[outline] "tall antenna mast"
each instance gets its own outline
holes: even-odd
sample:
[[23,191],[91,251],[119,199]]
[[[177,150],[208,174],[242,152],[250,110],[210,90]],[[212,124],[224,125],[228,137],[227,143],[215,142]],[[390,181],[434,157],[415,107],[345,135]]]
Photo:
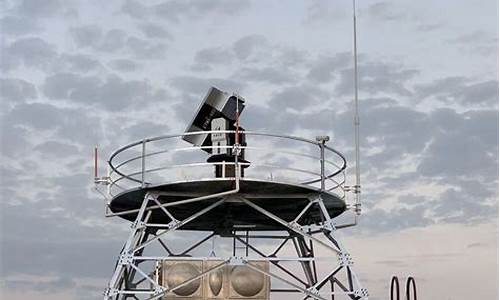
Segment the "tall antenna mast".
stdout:
[[355,211],[358,216],[361,212],[360,193],[360,160],[359,129],[360,121],[359,114],[358,91],[358,68],[357,47],[356,8],[356,4],[355,0],[352,1],[353,7],[353,47],[354,69],[354,107],[355,111],[354,118],[355,140],[355,165],[356,179],[354,188],[355,198]]

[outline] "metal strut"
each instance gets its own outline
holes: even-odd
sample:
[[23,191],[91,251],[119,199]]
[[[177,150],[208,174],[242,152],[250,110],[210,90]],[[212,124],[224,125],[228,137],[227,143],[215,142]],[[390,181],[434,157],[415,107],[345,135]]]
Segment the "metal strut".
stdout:
[[[351,257],[335,235],[336,229],[322,199],[319,195],[310,199],[312,204],[307,206],[305,210],[317,209],[322,216],[321,230],[317,231],[307,230],[294,220],[300,220],[300,215],[290,222],[286,221],[240,195],[230,195],[230,202],[239,201],[269,218],[281,224],[283,229],[289,235],[255,235],[232,233],[229,237],[245,246],[244,256],[239,256],[219,257],[212,255],[208,257],[196,257],[192,251],[211,241],[215,233],[211,233],[180,252],[173,251],[161,237],[180,228],[185,224],[197,218],[225,202],[229,195],[223,198],[183,220],[178,220],[169,212],[164,210],[158,199],[159,194],[152,191],[145,196],[135,220],[132,224],[129,236],[120,254],[111,280],[105,292],[104,300],[129,299],[161,299],[164,295],[203,277],[216,269],[212,269],[188,279],[176,286],[164,286],[149,272],[143,271],[142,262],[149,262],[196,260],[215,260],[223,263],[218,268],[235,263],[244,265],[274,280],[285,284],[288,288],[270,288],[271,293],[300,293],[306,298],[325,300],[336,299],[339,295],[353,300],[368,299],[367,289],[362,288],[353,270],[353,263]],[[149,220],[153,211],[147,209],[151,206],[156,206],[172,221],[164,227],[158,227],[159,224],[150,224]],[[316,263],[322,260],[332,261],[331,257],[327,258],[315,257],[314,248],[318,245],[322,245],[337,257],[336,264]],[[261,238],[272,238],[279,241],[279,245],[269,254],[259,248],[260,243],[251,244]],[[144,249],[156,242],[166,251],[160,256],[143,256]],[[293,257],[281,256],[288,241],[293,241],[297,256]],[[276,268],[268,271],[253,265],[253,261],[266,261]],[[305,280],[285,263],[293,263],[302,269]],[[250,251],[257,254],[258,258],[249,260]],[[316,235],[323,234],[326,240]],[[149,284],[149,288],[144,288],[144,284]],[[305,214],[304,210],[298,214]],[[321,268],[321,273],[316,269]],[[320,278],[317,274],[323,274]]]

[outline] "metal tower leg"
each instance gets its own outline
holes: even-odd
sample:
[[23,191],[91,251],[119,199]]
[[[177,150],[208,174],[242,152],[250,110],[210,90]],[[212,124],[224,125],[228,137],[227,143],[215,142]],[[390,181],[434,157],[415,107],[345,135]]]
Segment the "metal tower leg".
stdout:
[[[307,205],[293,221],[288,222],[243,197],[239,197],[241,201],[262,214],[282,225],[284,229],[299,237],[294,239],[298,255],[297,261],[299,261],[306,275],[308,283],[304,288],[275,274],[269,273],[266,275],[277,279],[291,286],[297,290],[301,291],[307,296],[303,299],[311,298],[325,300],[325,293],[323,288],[327,282],[331,282],[339,286],[342,291],[334,292],[333,285],[330,291],[326,293],[328,296],[342,294],[354,300],[364,299],[368,299],[368,293],[366,289],[362,288],[356,275],[352,269],[353,262],[351,257],[334,233],[336,229],[322,198],[319,196],[310,199],[311,203]],[[323,278],[319,280],[313,276],[310,264],[302,258],[310,254],[306,245],[306,241],[309,241],[311,245],[316,244],[322,245],[336,254],[338,261],[338,265]],[[324,234],[328,241],[321,239],[305,229],[304,227],[297,223],[301,216],[305,214],[311,207],[318,207],[324,221],[319,232]],[[341,270],[345,271],[345,280],[341,282]],[[310,261],[315,261],[313,256]],[[263,272],[254,268],[256,271]]]
[[129,267],[133,262],[133,249],[142,241],[146,231],[144,224],[148,221],[152,211],[145,212],[147,206],[153,195],[147,193],[143,201],[135,221],[131,225],[131,230],[128,238],[121,252],[116,264],[115,270],[107,288],[104,293],[104,300],[118,299],[119,295],[118,291],[122,287],[127,286],[127,276],[125,276]]
[[[132,223],[130,233],[117,261],[114,273],[104,294],[104,300],[113,300],[133,298],[138,300],[138,295],[147,296],[147,299],[157,299],[162,297],[165,293],[179,288],[194,280],[199,279],[199,276],[177,286],[167,288],[160,285],[151,275],[146,273],[139,268],[139,264],[146,261],[160,261],[174,254],[161,239],[161,236],[173,231],[213,209],[223,203],[224,199],[219,200],[212,204],[204,208],[183,220],[178,220],[165,208],[165,204],[161,204],[158,200],[159,193],[154,192],[150,192],[145,195],[140,208],[137,212],[136,220]],[[143,253],[146,247],[157,241],[161,245],[168,254],[167,256],[149,257],[144,257]],[[160,209],[171,221],[167,224],[153,224],[148,222],[154,209]],[[211,238],[215,234],[212,234],[196,243],[180,254],[181,256],[186,254]],[[143,282],[148,282],[152,288],[146,289],[138,289],[137,286]],[[201,277],[225,264],[220,265],[200,275]],[[136,282],[133,281],[138,274],[143,278]],[[214,198],[207,195],[204,199]],[[179,201],[179,204],[184,204],[186,201]],[[159,230],[163,230],[162,232],[158,233]],[[152,205],[148,204],[153,201]]]

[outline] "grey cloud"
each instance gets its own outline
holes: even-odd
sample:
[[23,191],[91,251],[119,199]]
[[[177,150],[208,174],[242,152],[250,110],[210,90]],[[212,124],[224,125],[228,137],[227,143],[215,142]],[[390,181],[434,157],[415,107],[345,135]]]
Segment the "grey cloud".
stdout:
[[6,103],[24,102],[28,99],[33,99],[37,97],[37,92],[35,86],[31,83],[21,79],[11,78],[0,78],[0,99]]
[[[107,275],[117,252],[119,251],[121,242],[111,239],[103,233],[107,231],[103,227],[98,233],[95,228],[75,225],[76,220],[56,213],[48,214],[47,208],[56,206],[45,198],[36,203],[27,203],[16,206],[2,204],[2,225],[12,222],[19,224],[30,224],[30,226],[19,226],[2,236],[3,250],[1,254],[3,264],[2,275],[6,276],[19,274],[42,275],[57,274],[61,276],[92,276],[100,279]],[[64,195],[76,203],[81,203],[89,200],[85,198],[73,197],[69,194]],[[73,214],[78,215],[82,213],[75,210]],[[29,205],[32,209],[26,209]],[[71,209],[67,205],[65,209]],[[6,253],[10,254],[6,257]]]
[[305,17],[305,23],[316,23],[324,21],[332,22],[330,21],[334,20],[341,20],[345,18],[348,13],[344,7],[339,7],[334,5],[330,2],[318,0],[313,0],[309,2],[307,9],[307,13]]
[[[405,154],[412,153],[418,153],[423,150],[432,133],[432,124],[429,124],[427,114],[402,106],[396,104],[395,100],[388,98],[372,98],[360,101],[360,116],[362,121],[361,132],[361,145],[367,149],[379,147],[383,147],[384,150],[380,153],[371,155],[366,157],[371,168],[380,169],[386,168],[389,163],[397,163]],[[337,114],[335,121],[335,132],[340,139],[347,140],[353,136],[352,122],[353,112],[351,110]]]
[[197,52],[194,57],[195,63],[202,65],[209,65],[228,64],[232,62],[234,57],[231,51],[222,47],[215,47],[213,48],[209,48],[203,49]]
[[[28,131],[49,131],[56,135],[56,137],[79,144],[87,145],[92,145],[102,137],[100,122],[98,118],[86,115],[86,110],[61,108],[48,104],[35,103],[29,104],[19,104],[14,107],[3,120],[2,140],[6,142],[2,150],[5,154],[12,155],[30,150],[25,139]],[[40,150],[49,150],[49,145],[44,145]],[[66,150],[71,151],[75,149],[71,148]]]
[[18,36],[33,33],[39,31],[40,29],[36,23],[32,19],[15,16],[4,16],[0,21],[0,26],[2,29],[2,33],[8,35]]
[[164,1],[154,5],[148,6],[137,1],[127,0],[122,7],[122,12],[123,12],[134,18],[141,19],[147,19],[152,17],[156,17],[160,19],[176,22],[182,21],[186,19],[194,19],[209,15],[215,16],[226,15],[232,15],[240,12],[246,9],[250,4],[250,2],[246,0],[236,2],[228,0],[217,0],[213,1],[205,0],[176,0]]
[[[195,55],[194,60],[194,64],[191,69],[197,71],[209,71],[215,66],[225,66],[232,65],[236,62],[241,64],[252,63],[257,64],[252,67],[246,67],[246,71],[251,78],[257,79],[253,74],[259,72],[266,77],[266,80],[272,79],[281,80],[286,72],[290,72],[292,68],[299,66],[305,61],[306,53],[293,48],[289,48],[271,44],[265,36],[253,34],[242,37],[235,41],[231,44],[201,49]],[[279,75],[276,78],[272,75]],[[268,74],[272,72],[276,74]]]
[[352,54],[347,52],[337,53],[337,54],[333,56],[325,56],[317,58],[312,64],[308,76],[310,78],[317,82],[326,82],[331,80],[335,72],[345,68],[352,64]]
[[406,195],[398,197],[398,203],[401,203],[409,205],[414,205],[423,203],[426,201],[425,197],[408,194],[410,195]]
[[242,38],[236,41],[233,45],[233,50],[236,57],[241,60],[252,60],[253,56],[255,56],[258,51],[267,48],[269,45],[267,38],[261,35],[251,35]]
[[485,104],[491,106],[498,105],[499,97],[498,99],[499,89],[499,85],[498,81],[494,80],[490,80],[482,82],[471,84],[467,86],[462,90],[457,92],[455,98],[459,101],[464,104]]
[[[2,128],[0,131],[0,142],[1,140],[0,150],[4,155],[15,158],[18,157],[27,151],[29,144],[25,137],[27,133],[27,129],[14,126],[12,124],[8,124],[3,120],[2,124]],[[2,175],[4,174],[2,171]]]
[[[419,71],[414,69],[405,69],[400,66],[378,62],[376,63],[366,62],[359,65],[359,85],[360,91],[369,93],[373,95],[380,93],[389,93],[404,96],[410,96],[411,92],[406,86],[409,80],[419,73]],[[353,69],[345,69],[340,72],[340,79],[336,87],[336,95],[351,95],[353,92]]]
[[454,38],[450,39],[448,39],[448,42],[452,43],[461,44],[469,44],[473,43],[478,44],[476,43],[494,42],[498,43],[498,38],[493,35],[489,35],[484,31],[474,31],[476,32],[465,33],[467,34],[462,34]]
[[289,83],[294,81],[294,77],[290,73],[284,72],[276,68],[269,67],[259,68],[249,68],[245,67],[240,69],[236,75],[236,76],[241,78],[245,80],[256,82],[265,82],[274,84],[279,85],[285,83]]
[[102,37],[102,29],[95,25],[84,25],[86,26],[75,27],[70,29],[70,33],[77,46],[82,47],[92,47],[97,45],[100,41]]
[[438,135],[426,151],[425,156],[418,168],[419,172],[426,176],[441,176],[452,175],[459,176],[463,174],[478,175],[492,175],[496,173],[498,169],[494,166],[497,164],[497,158],[487,153],[495,149],[489,149],[480,141],[478,137],[467,137],[462,134],[448,135],[442,135]]
[[125,31],[118,29],[113,29],[111,30],[110,30],[104,35],[97,48],[98,50],[108,52],[113,52],[123,48],[126,42],[126,38],[127,34]]
[[435,206],[433,209],[434,216],[443,222],[458,223],[465,223],[484,222],[484,220],[493,217],[497,217],[498,207],[485,204],[479,196],[467,193],[467,191],[459,191],[455,189],[449,189],[439,196],[439,200],[435,202]]
[[121,50],[125,47],[127,39],[127,34],[125,31],[118,29],[111,29],[104,33],[100,27],[96,25],[86,25],[78,27],[74,27],[70,29],[70,33],[77,46],[81,48],[91,48],[98,51],[107,52],[115,52]]
[[318,82],[326,82],[331,80],[335,72],[339,69],[343,69],[347,67],[351,63],[352,59],[352,54],[345,52],[341,53],[337,53],[336,55],[327,57],[320,57],[313,63],[309,72],[308,77]]
[[[483,112],[477,111],[475,112],[469,112],[461,115],[462,119],[460,125],[454,131],[437,133],[426,151],[418,169],[424,176],[460,176],[466,174],[473,176],[481,175],[486,176],[495,176],[498,172],[498,111],[487,111]],[[442,118],[440,122],[446,122]]]
[[20,104],[14,107],[8,116],[8,122],[12,122],[14,124],[23,124],[31,126],[32,128],[43,129],[52,129],[57,127],[62,120],[63,116],[62,112],[56,107],[52,105],[48,104],[36,103],[30,104]]
[[171,0],[155,5],[153,9],[156,15],[161,18],[177,22],[186,17],[201,17],[208,14],[219,15],[232,15],[242,11],[249,6],[250,2],[246,0],[236,2],[229,0],[217,0],[213,1],[207,0]]
[[44,1],[30,0],[23,0],[20,4],[16,9],[19,14],[24,15],[35,18],[40,18],[51,17],[57,15],[66,15],[70,14],[72,15],[76,14],[76,12],[71,1],[49,0]]
[[246,84],[228,79],[220,78],[206,78],[187,76],[181,76],[175,77],[170,81],[172,87],[184,93],[189,94],[193,94],[199,96],[199,102],[211,86],[215,86],[224,91],[229,92],[241,92],[244,88]]
[[162,135],[168,133],[169,127],[165,124],[161,124],[150,122],[141,122],[127,127],[122,130],[124,132],[129,136],[129,139],[133,141],[145,138],[146,137],[150,137]]
[[372,17],[372,18],[377,19],[384,21],[393,21],[401,19],[406,17],[406,14],[402,12],[398,12],[395,6],[392,4],[388,2],[380,2],[370,5],[367,9],[368,14]]
[[61,54],[58,60],[59,64],[58,68],[59,70],[64,69],[73,72],[77,72],[86,73],[91,71],[96,70],[101,66],[100,62],[92,57],[92,56],[80,54]]
[[63,158],[73,156],[79,152],[77,147],[73,145],[68,144],[55,141],[47,141],[34,147],[34,150],[41,152],[44,156],[51,159],[58,158]]
[[498,105],[498,80],[488,80],[481,82],[471,82],[471,80],[464,77],[445,77],[426,84],[415,85],[415,90],[416,94],[419,99],[427,99],[425,98],[436,99],[447,104],[460,104],[466,106],[475,105],[493,107]]
[[392,232],[414,227],[424,227],[433,224],[435,221],[425,215],[426,214],[427,206],[423,204],[415,206],[412,208],[403,208],[397,209],[395,208],[389,211],[381,209],[374,209],[367,212],[361,220],[359,229],[365,233],[384,232]]
[[139,26],[139,27],[144,34],[149,38],[169,39],[169,40],[173,39],[173,36],[165,29],[160,24],[150,23],[144,23]]
[[140,67],[135,61],[126,59],[115,59],[117,60],[112,60],[109,64],[113,69],[118,71],[125,72],[131,72],[135,71]]
[[57,54],[53,46],[50,45],[40,38],[31,37],[16,40],[4,49],[2,55],[2,67],[8,69],[15,67],[22,64],[27,67],[34,67],[45,68],[49,67],[57,56]]
[[417,30],[427,33],[430,32],[437,30],[443,27],[443,24],[441,23],[424,23],[417,26]]
[[[160,42],[152,42],[132,36],[128,36],[126,32],[120,29],[113,29],[109,30],[104,33],[101,28],[95,25],[86,25],[84,26],[76,27],[69,29],[73,39],[78,46],[84,48],[90,48],[97,51],[113,53],[120,52],[131,54],[136,58],[145,59],[159,59],[164,57],[167,47],[166,43]],[[143,30],[149,34],[157,35],[161,33],[162,28],[152,24],[145,24]]]
[[466,82],[466,77],[459,77],[455,76],[453,77],[448,77],[435,80],[431,83],[419,84],[415,86],[416,93],[419,98],[423,98],[431,96],[437,94],[447,93],[448,91],[460,89]]
[[111,76],[103,81],[95,77],[82,76],[70,73],[59,73],[54,75],[47,77],[43,87],[44,94],[51,99],[64,100],[72,100],[80,103],[89,104],[99,104],[108,109],[115,110],[122,110],[133,104],[140,105],[163,98],[166,93],[162,90],[156,90],[146,81],[138,81],[136,80],[126,81],[116,76]]
[[140,2],[132,0],[126,0],[122,6],[121,11],[130,16],[134,18],[141,19],[145,18],[149,12],[149,11],[148,7],[144,5]]
[[300,110],[313,105],[318,102],[321,98],[326,96],[324,92],[320,89],[312,86],[299,86],[295,87],[289,87],[285,88],[278,92],[274,94],[270,100],[270,106],[274,109],[285,109],[290,108]]
[[126,42],[126,44],[130,49],[133,54],[138,58],[145,59],[160,59],[165,57],[167,46],[163,43],[148,43],[147,41],[134,37],[129,37]]
[[277,54],[276,59],[279,65],[287,69],[291,67],[301,67],[307,63],[308,55],[306,51],[294,48],[288,47],[280,47],[278,55]]

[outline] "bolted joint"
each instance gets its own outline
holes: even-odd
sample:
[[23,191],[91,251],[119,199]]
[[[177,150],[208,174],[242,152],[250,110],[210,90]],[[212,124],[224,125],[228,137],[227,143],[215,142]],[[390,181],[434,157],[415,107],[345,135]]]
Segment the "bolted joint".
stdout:
[[248,263],[248,261],[242,257],[241,257],[234,256],[230,258],[228,263],[229,265],[240,266],[244,265]]
[[180,228],[181,222],[175,219],[173,220],[167,224],[169,230],[170,229],[177,229],[179,226]]
[[123,266],[125,265],[129,265],[133,263],[134,257],[133,259],[133,254],[129,253],[122,253],[119,258],[118,264]]
[[354,263],[353,262],[352,258],[350,254],[346,252],[342,252],[338,254],[338,259],[340,267],[341,266],[350,266]]
[[368,298],[369,294],[367,289],[365,288],[361,288],[354,291],[354,296],[364,298]]
[[146,227],[146,226],[145,222],[137,220],[135,221],[130,225],[132,229],[138,229]]
[[109,185],[111,184],[111,178],[109,177],[95,177],[94,179],[94,183],[96,184]]
[[321,295],[320,294],[319,290],[314,287],[311,287],[307,289],[308,292],[313,295],[317,296]]
[[316,136],[316,141],[324,144],[330,140],[330,137],[325,135],[326,136]]
[[114,296],[118,295],[118,289],[114,288],[106,288],[104,292],[104,296],[108,298],[110,297],[114,297]]
[[288,225],[293,228],[302,232],[304,231],[302,226],[296,222],[294,221],[290,222],[289,221]]
[[357,203],[355,204],[354,205],[354,210],[357,215],[360,215],[361,213],[361,203]]
[[232,154],[235,156],[240,156],[241,154],[241,145],[239,144],[234,144],[232,148]]
[[160,286],[156,286],[158,287],[155,287],[153,292],[153,296],[159,296],[164,294],[166,290],[166,289]]
[[321,227],[324,229],[328,231],[335,231],[337,229],[336,226],[336,222],[335,222],[332,220],[328,221],[330,222],[324,222],[323,226]]

